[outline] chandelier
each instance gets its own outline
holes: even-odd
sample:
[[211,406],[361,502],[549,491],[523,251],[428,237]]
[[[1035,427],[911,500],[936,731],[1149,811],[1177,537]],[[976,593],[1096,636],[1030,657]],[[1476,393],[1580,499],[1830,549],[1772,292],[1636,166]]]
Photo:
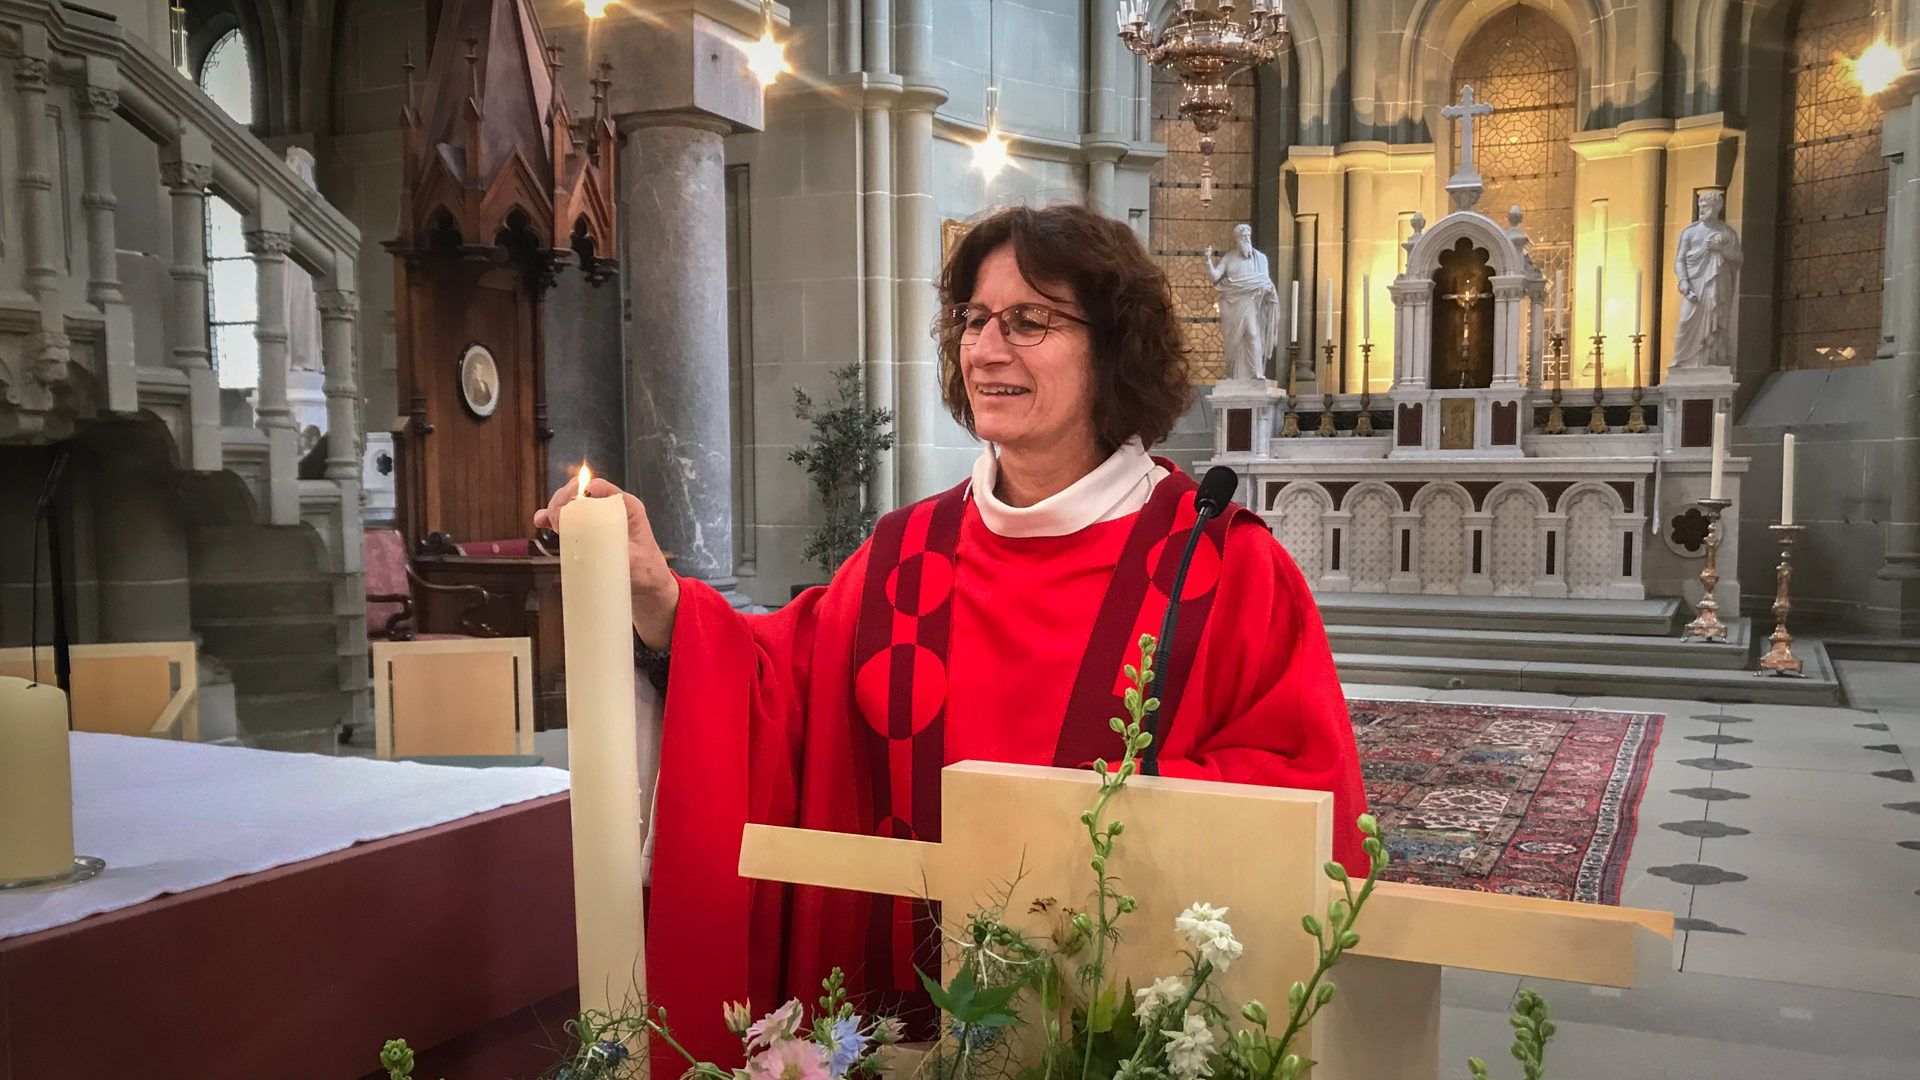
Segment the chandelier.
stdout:
[[1130,50],[1145,59],[1151,67],[1168,69],[1178,75],[1183,87],[1178,111],[1201,135],[1202,170],[1200,183],[1202,201],[1211,203],[1213,184],[1211,157],[1214,149],[1213,135],[1230,111],[1227,81],[1242,70],[1267,64],[1276,58],[1287,37],[1287,20],[1280,0],[1252,0],[1245,20],[1235,18],[1237,5],[1230,0],[1219,0],[1202,10],[1196,0],[1182,0],[1166,26],[1157,32],[1146,20],[1147,0],[1121,0],[1117,17],[1120,37]]

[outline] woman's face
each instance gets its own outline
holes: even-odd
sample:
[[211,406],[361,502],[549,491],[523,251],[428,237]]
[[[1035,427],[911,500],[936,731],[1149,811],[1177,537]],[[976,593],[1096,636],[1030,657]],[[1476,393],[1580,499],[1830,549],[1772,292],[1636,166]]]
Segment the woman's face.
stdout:
[[[989,319],[976,342],[961,345],[959,361],[979,438],[1022,453],[1080,453],[1097,442],[1093,417],[1094,369],[1087,326],[1055,316],[1044,339],[1035,345],[1009,345],[998,319]],[[1022,277],[1011,246],[1003,245],[983,259],[969,303],[999,312],[1018,304],[1038,304],[1084,320],[1085,312],[1070,299],[1056,299],[1037,290]],[[1056,296],[1071,297],[1069,288],[1049,286]]]

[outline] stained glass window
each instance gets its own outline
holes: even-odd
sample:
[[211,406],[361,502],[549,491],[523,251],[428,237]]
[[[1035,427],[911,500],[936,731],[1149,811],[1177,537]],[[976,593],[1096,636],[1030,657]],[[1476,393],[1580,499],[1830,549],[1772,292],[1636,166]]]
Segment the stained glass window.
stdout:
[[1153,77],[1152,102],[1153,138],[1167,146],[1167,157],[1152,170],[1150,247],[1171,280],[1176,308],[1182,318],[1196,382],[1210,384],[1226,374],[1218,314],[1218,298],[1206,266],[1204,251],[1210,245],[1222,253],[1233,244],[1233,226],[1252,222],[1254,127],[1254,85],[1249,72],[1234,77],[1229,84],[1232,111],[1215,135],[1213,202],[1203,203],[1200,190],[1202,159],[1199,133],[1177,113],[1181,87],[1177,76],[1156,68]]
[[1888,176],[1881,150],[1882,110],[1863,93],[1847,62],[1871,44],[1877,33],[1873,0],[1807,0],[1795,22],[1788,78],[1791,115],[1784,150],[1786,181],[1781,210],[1779,369],[1816,368],[1865,364],[1874,359],[1881,336],[1883,273]]
[[[254,335],[257,318],[256,270],[245,243],[245,223],[240,209],[216,195],[207,200],[205,251],[208,267],[210,359],[222,389],[251,390],[257,386],[259,374],[258,345]],[[238,123],[250,124],[253,116],[253,64],[247,41],[237,29],[223,35],[208,52],[201,69],[201,88]]]
[[[1461,89],[1471,84],[1477,101],[1491,104],[1496,111],[1474,123],[1476,169],[1483,177],[1485,191],[1478,209],[1501,222],[1515,204],[1524,211],[1531,256],[1550,284],[1562,270],[1568,283],[1568,297],[1548,296],[1548,304],[1570,305],[1573,293],[1574,187],[1575,162],[1569,139],[1576,126],[1576,55],[1573,41],[1553,19],[1535,8],[1516,5],[1491,17],[1466,43],[1456,61],[1451,102],[1458,102]],[[1451,135],[1457,162],[1461,125],[1455,123]],[[1562,357],[1564,379],[1572,356]]]

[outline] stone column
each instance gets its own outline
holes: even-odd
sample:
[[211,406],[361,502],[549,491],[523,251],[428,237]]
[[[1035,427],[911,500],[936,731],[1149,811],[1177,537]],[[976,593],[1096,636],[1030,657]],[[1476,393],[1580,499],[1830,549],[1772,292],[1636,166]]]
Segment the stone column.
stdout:
[[49,48],[45,28],[30,23],[21,27],[21,55],[15,62],[19,133],[17,140],[26,285],[38,308],[38,330],[26,340],[26,386],[14,388],[37,399],[20,403],[29,411],[52,411],[51,386],[66,379],[71,345],[65,330],[66,303],[62,289],[56,233],[57,221],[51,160],[54,148],[48,117]]
[[317,293],[316,300],[322,321],[322,355],[328,424],[325,472],[329,480],[358,482],[361,477],[361,432],[359,428],[357,368],[353,345],[359,308],[357,294],[350,290],[327,290]]
[[620,178],[627,219],[622,229],[623,258],[621,277],[629,297],[624,346],[628,365],[627,476],[630,488],[647,503],[651,524],[676,573],[712,585],[740,608],[748,600],[735,591],[732,527],[731,468],[723,136],[733,129],[729,122],[690,110],[621,116]]
[[[256,406],[258,428],[267,436],[269,456],[268,520],[271,525],[290,525],[299,522],[297,471],[298,434],[287,396],[288,362],[285,305],[286,256],[292,249],[291,234],[285,231],[262,227],[249,229],[245,239],[256,266],[257,318],[254,335],[258,346],[259,372]],[[251,217],[249,224],[274,220],[264,212]]]
[[211,180],[211,165],[191,154],[192,141],[185,139],[169,148],[161,169],[162,181],[169,190],[172,231],[172,263],[170,267],[173,305],[171,363],[188,377],[191,432],[189,452],[193,470],[214,472],[222,468],[222,457],[218,385],[209,360],[207,276],[205,245],[207,187]]
[[132,313],[122,292],[117,270],[116,199],[113,190],[111,143],[112,123],[119,104],[116,69],[102,58],[89,58],[86,65],[88,81],[80,109],[84,179],[82,202],[86,217],[89,273],[87,299],[101,310],[105,323],[102,345],[108,408],[117,411],[130,411],[138,408],[138,395]]
[[932,80],[931,9],[928,0],[895,0],[897,67],[905,85],[894,122],[895,218],[896,334],[898,365],[896,441],[899,468],[897,490],[901,505],[932,494],[947,482],[938,472],[933,441],[941,421],[939,361],[936,344],[927,332],[937,309],[935,286],[939,268],[938,223],[932,192],[934,110],[947,96]]
[[[870,406],[891,409],[897,419],[900,409],[895,387],[894,261],[894,219],[891,105],[897,98],[897,88],[869,84],[862,120],[862,229],[864,270],[865,358],[866,395]],[[869,497],[882,513],[899,505],[894,453],[882,453]]]
[[1920,195],[1920,108],[1920,96],[1885,114],[1885,131],[1904,142],[1904,161],[1894,169],[1894,227],[1887,248],[1903,256],[1886,293],[1887,306],[1905,311],[1896,323],[1896,349],[1890,372],[1892,408],[1891,433],[1896,449],[1892,455],[1896,480],[1891,487],[1885,563],[1875,576],[1892,584],[1897,612],[1894,632],[1905,636],[1920,631],[1920,466],[1915,461],[1920,458],[1920,322],[1911,315],[1920,308]]

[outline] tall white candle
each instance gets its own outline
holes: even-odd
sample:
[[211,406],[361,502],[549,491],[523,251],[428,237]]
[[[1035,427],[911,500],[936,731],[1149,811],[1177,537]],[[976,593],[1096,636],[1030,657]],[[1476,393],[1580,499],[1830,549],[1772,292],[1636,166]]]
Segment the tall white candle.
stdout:
[[1334,341],[1333,305],[1333,279],[1329,276],[1325,282],[1326,310],[1325,327],[1326,343],[1331,345]]
[[1604,267],[1598,266],[1595,269],[1594,298],[1594,332],[1596,336],[1604,334]]
[[1293,344],[1298,344],[1300,339],[1300,320],[1301,282],[1296,278],[1292,283],[1292,291],[1290,311],[1290,334],[1289,339]]
[[[567,694],[568,738],[580,1008],[612,1010],[645,998],[645,951],[642,906],[642,843],[626,507],[621,497],[592,497],[582,494],[562,507],[559,517],[560,555]],[[582,465],[579,490],[585,492],[592,473]]]
[[74,868],[73,817],[66,695],[54,686],[10,677],[0,677],[0,882],[32,880],[65,874]]
[[1370,342],[1371,332],[1370,302],[1371,294],[1370,275],[1363,275],[1362,295],[1363,309],[1362,327],[1363,341]]
[[1564,336],[1565,332],[1566,296],[1564,269],[1556,269],[1554,293],[1554,328],[1555,334]]
[[1723,482],[1726,445],[1727,414],[1723,411],[1715,410],[1712,438],[1712,457],[1709,498],[1716,500],[1723,498]]
[[1639,336],[1642,332],[1642,318],[1643,314],[1642,301],[1643,273],[1636,269],[1635,278],[1634,334]]
[[1782,475],[1782,500],[1780,524],[1785,525],[1794,525],[1795,465],[1795,436],[1791,433],[1786,433],[1783,440]]

